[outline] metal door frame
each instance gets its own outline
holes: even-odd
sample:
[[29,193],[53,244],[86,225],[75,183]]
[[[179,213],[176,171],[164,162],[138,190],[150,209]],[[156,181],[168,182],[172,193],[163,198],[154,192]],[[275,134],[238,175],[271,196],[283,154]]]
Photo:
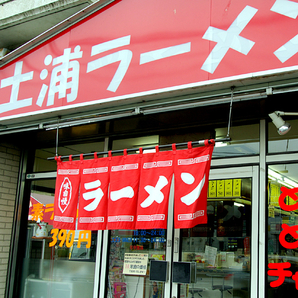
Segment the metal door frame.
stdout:
[[[259,225],[259,199],[258,201],[259,193],[259,166],[244,166],[242,167],[231,168],[211,169],[209,180],[225,179],[242,178],[252,178],[252,224],[251,228],[252,232],[251,239],[251,271],[250,298],[254,298],[258,297],[259,264],[259,237],[258,233]],[[180,240],[180,229],[174,229],[174,243],[172,261],[179,261],[180,249],[182,248],[179,246]],[[174,283],[171,284],[172,292],[172,298],[178,297],[178,285]]]

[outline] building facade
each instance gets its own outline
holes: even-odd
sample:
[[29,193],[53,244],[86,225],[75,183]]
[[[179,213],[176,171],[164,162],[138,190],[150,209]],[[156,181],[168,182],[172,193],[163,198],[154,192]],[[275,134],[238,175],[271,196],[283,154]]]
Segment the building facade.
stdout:
[[[169,1],[116,0],[95,3],[2,58],[0,76],[1,192],[1,297],[153,297],[251,297],[268,298],[279,297],[284,292],[295,295],[297,290],[297,208],[297,118],[295,99],[297,95],[297,52],[295,46],[295,9],[298,4],[292,1],[271,1],[262,4],[255,0],[227,1],[189,1],[188,5],[179,0]],[[167,199],[166,227],[160,228],[158,213],[150,215],[149,228],[109,228],[109,223],[116,217],[116,223],[125,222],[122,211],[101,222],[100,215],[88,218],[88,223],[103,223],[104,228],[83,229],[80,207],[81,202],[92,202],[84,207],[89,213],[97,200],[98,207],[104,195],[102,178],[81,185],[78,211],[75,205],[75,229],[69,228],[62,205],[70,202],[68,194],[77,165],[86,161],[107,162],[140,156],[171,156],[180,151],[207,146],[205,140],[215,140],[209,177],[202,185],[206,186],[206,210],[192,213],[193,218],[207,215],[207,222],[183,228],[176,227],[177,180],[158,178],[144,187],[148,194],[153,193],[152,202],[139,205],[144,209],[149,205],[156,208]],[[132,163],[122,161],[112,165],[128,173],[125,179],[114,180],[110,165],[90,166],[92,173],[110,172],[108,205],[117,202],[124,208],[131,205],[131,193],[118,195],[133,174]],[[185,173],[180,178],[188,185],[197,184],[198,176]],[[139,164],[141,186],[145,167],[158,168],[157,163]],[[197,156],[186,159],[189,164],[202,163],[202,159]],[[167,184],[169,192],[168,196],[159,196]],[[62,172],[57,171],[57,165],[67,165]],[[66,174],[61,185],[56,181]],[[194,195],[194,203],[202,197]]]
[[1,39],[0,48],[2,48],[1,57],[5,55],[9,52],[26,43],[79,11],[97,1],[72,1],[55,1],[51,0],[47,1],[40,1],[4,0],[0,2],[1,6],[0,19],[0,33]]

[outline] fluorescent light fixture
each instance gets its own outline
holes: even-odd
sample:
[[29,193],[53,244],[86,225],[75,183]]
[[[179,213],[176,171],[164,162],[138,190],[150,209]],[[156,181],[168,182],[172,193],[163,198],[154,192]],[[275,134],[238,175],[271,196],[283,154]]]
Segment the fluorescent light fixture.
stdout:
[[279,183],[289,188],[297,188],[298,186],[298,184],[294,181],[282,175],[281,175],[274,171],[270,169],[268,169],[268,175],[270,179],[274,180]]
[[[156,149],[144,149],[143,152],[143,154],[150,153],[155,153],[156,151]],[[138,150],[135,152],[138,154],[141,152]]]
[[298,184],[291,180],[287,178],[282,179],[285,181],[283,182],[287,184],[292,188],[297,188],[298,186]]
[[268,175],[273,178],[275,179],[273,180],[280,179],[281,181],[282,177],[282,176],[276,172],[270,169],[268,169]]
[[216,142],[215,145],[215,147],[223,147],[228,145],[228,143],[226,142]]

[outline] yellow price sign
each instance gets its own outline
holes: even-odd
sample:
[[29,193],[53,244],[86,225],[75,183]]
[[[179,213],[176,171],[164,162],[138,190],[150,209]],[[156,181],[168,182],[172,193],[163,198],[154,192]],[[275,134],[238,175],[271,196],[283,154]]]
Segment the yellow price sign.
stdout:
[[225,193],[224,191],[225,189],[225,183],[224,181],[226,180],[217,180],[217,197],[224,197]]
[[229,197],[233,196],[233,186],[232,179],[228,179],[230,180],[225,180],[225,197]]
[[209,181],[209,192],[208,197],[212,198],[216,197],[216,180],[211,180],[213,181]]
[[233,179],[233,196],[240,197],[241,195],[241,179]]
[[[67,230],[61,229],[59,232],[59,229],[52,229],[51,232],[53,241],[49,243],[49,247],[55,246],[59,239],[60,242],[59,245],[61,247],[65,244],[67,248],[69,248],[73,246],[75,235],[75,231],[71,230],[70,229],[67,233]],[[90,248],[91,244],[91,231],[80,231],[79,233],[79,237],[77,246],[79,249],[82,242],[87,242],[86,248]]]

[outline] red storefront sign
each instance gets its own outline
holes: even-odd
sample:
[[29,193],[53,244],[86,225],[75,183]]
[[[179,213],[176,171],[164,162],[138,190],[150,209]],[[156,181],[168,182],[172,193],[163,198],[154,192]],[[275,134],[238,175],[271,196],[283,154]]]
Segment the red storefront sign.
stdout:
[[0,118],[5,119],[91,105],[132,97],[196,86],[239,78],[247,78],[272,72],[278,69],[290,70],[296,69],[298,57],[297,1],[283,0],[270,0],[266,1],[252,0],[190,0],[186,2],[182,0],[127,0],[115,2],[49,40],[1,69],[0,78]]

